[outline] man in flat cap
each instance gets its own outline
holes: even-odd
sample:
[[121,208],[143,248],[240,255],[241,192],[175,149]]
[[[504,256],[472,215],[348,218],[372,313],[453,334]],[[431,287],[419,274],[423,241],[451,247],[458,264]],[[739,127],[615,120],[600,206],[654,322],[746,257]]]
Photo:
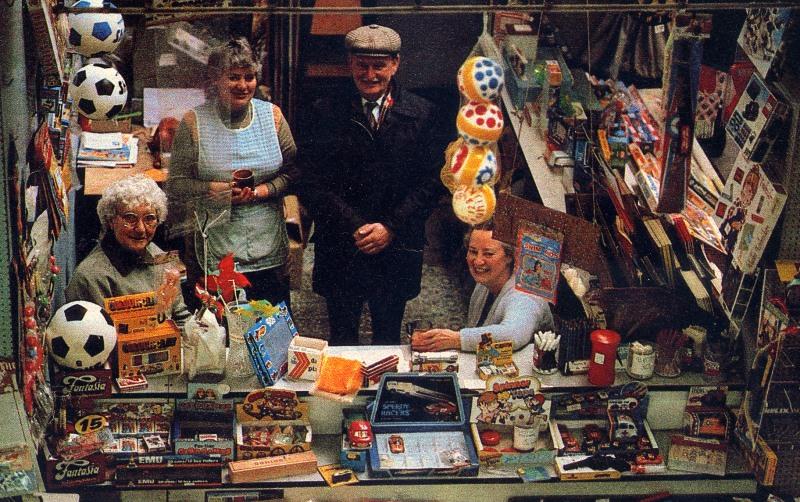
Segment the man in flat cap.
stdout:
[[368,303],[372,322],[372,344],[398,344],[406,302],[419,295],[426,221],[444,190],[438,176],[445,142],[434,139],[444,129],[434,122],[437,116],[431,103],[401,88],[394,79],[400,63],[401,38],[393,29],[373,24],[355,29],[346,35],[345,42],[353,84],[349,96],[327,96],[315,103],[310,124],[299,149],[303,176],[298,188],[301,200],[315,221],[313,289],[327,301],[330,330],[329,342],[333,345],[355,345],[359,343],[358,326],[364,303]]

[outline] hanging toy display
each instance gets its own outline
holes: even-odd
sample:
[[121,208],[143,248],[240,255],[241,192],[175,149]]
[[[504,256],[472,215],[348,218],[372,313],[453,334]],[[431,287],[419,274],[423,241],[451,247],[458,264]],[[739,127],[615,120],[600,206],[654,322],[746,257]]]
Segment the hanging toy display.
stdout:
[[453,155],[450,162],[450,167],[454,183],[463,186],[495,184],[497,176],[497,160],[495,154],[490,148],[483,146],[469,146],[462,144]]
[[497,98],[504,82],[504,77],[502,67],[493,60],[482,56],[476,56],[466,60],[462,65],[457,74],[457,82],[459,90],[468,100],[483,101],[492,101]]
[[457,79],[458,89],[466,100],[457,115],[456,122],[459,138],[450,144],[445,152],[446,162],[441,171],[441,180],[453,195],[452,207],[456,216],[463,222],[474,225],[489,220],[494,212],[496,199],[493,187],[499,176],[500,168],[496,151],[496,142],[501,136],[504,125],[504,118],[501,108],[493,102],[498,97],[504,83],[504,75],[501,66],[490,58],[475,56],[466,60],[458,70]]
[[502,111],[498,106],[491,102],[475,101],[470,101],[460,108],[457,118],[457,126],[459,134],[466,143],[472,145],[486,146],[497,141],[502,133],[504,123]]
[[[112,53],[119,45],[124,35],[125,27],[122,15],[115,13],[78,13],[69,13],[68,17],[69,31],[68,40],[73,49],[82,55],[89,57],[94,57]],[[100,8],[116,8],[113,4],[99,0],[80,0],[71,6],[75,9]]]
[[126,82],[116,69],[107,64],[97,63],[91,63],[80,68],[75,74],[69,86],[69,92],[77,108],[78,112],[90,119],[97,120],[104,120],[111,119],[122,110],[127,100],[128,91]]

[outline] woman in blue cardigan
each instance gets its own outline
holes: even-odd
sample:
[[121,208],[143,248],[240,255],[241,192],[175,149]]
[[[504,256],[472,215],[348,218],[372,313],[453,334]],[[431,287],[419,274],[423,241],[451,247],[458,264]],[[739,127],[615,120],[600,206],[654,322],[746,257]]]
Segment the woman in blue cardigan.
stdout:
[[476,283],[470,300],[467,327],[457,330],[437,328],[413,335],[412,348],[416,351],[439,351],[453,349],[475,352],[483,333],[491,333],[494,341],[512,340],[514,350],[518,350],[530,342],[534,332],[553,329],[553,319],[548,303],[542,299],[516,290],[514,284],[513,270],[514,266],[514,251],[512,247],[492,238],[492,224],[484,224],[471,229],[466,260],[470,272]]

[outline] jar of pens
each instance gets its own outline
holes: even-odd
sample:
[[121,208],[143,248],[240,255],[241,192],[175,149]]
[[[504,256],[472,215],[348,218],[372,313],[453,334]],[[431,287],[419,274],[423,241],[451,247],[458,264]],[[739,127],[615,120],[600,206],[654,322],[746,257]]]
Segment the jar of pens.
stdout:
[[658,332],[656,339],[656,356],[654,368],[654,373],[657,375],[670,378],[679,376],[681,372],[678,355],[680,349],[686,341],[687,337],[682,331],[674,329],[664,329]]
[[557,370],[557,366],[560,337],[551,331],[540,332],[534,333],[533,370],[541,374],[552,374]]

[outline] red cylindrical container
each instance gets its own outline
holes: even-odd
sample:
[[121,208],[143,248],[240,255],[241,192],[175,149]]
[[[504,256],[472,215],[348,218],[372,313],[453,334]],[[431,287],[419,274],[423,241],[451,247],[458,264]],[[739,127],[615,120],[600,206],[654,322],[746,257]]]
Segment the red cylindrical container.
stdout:
[[599,386],[609,386],[614,383],[615,375],[616,350],[621,340],[620,334],[612,330],[602,330],[594,330],[590,335],[591,345],[591,353],[588,372],[588,379],[591,384]]

